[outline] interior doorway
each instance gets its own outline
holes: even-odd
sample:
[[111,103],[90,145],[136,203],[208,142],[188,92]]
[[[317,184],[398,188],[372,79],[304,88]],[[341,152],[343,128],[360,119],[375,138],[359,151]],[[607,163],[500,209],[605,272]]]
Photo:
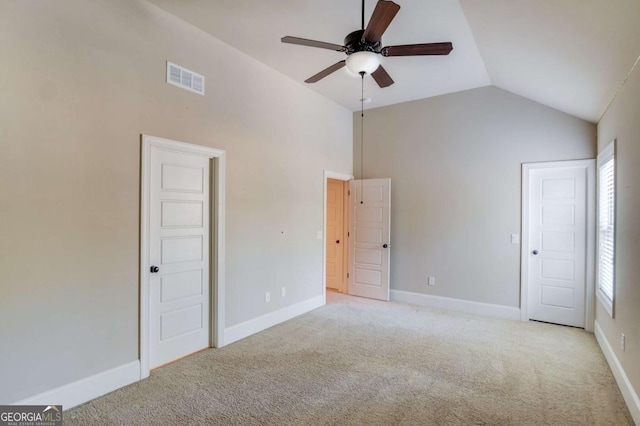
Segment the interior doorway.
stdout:
[[595,196],[595,160],[579,160],[528,164],[523,164],[522,211],[523,216],[521,316],[523,320],[535,320],[583,328],[591,332],[593,324]]
[[349,181],[353,179],[351,175],[328,171],[324,171],[324,201],[323,212],[324,220],[323,233],[323,294],[326,301],[326,290],[347,294],[348,290],[348,243],[349,205],[348,201]]
[[346,211],[345,206],[349,204],[345,198],[347,194],[346,182],[340,180],[329,178],[327,181],[326,204],[326,236],[325,241],[326,261],[325,265],[326,287],[329,290],[334,290],[342,293],[346,293],[346,274],[345,272],[347,264],[345,258],[347,254],[346,245],[347,239],[345,233],[347,228]]
[[142,135],[141,167],[140,292],[140,357],[141,379],[148,377],[151,369],[207,347],[220,347],[224,345],[224,271],[225,151],[146,135]]

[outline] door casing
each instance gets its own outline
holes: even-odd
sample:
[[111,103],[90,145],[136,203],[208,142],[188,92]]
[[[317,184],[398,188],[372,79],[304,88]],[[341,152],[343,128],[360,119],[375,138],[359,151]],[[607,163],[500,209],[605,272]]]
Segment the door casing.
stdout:
[[529,321],[529,248],[530,239],[529,234],[529,217],[530,173],[534,170],[573,167],[584,167],[587,171],[587,204],[586,209],[587,213],[586,230],[586,268],[585,275],[586,279],[585,298],[585,330],[590,332],[594,331],[595,271],[595,229],[596,225],[595,216],[596,212],[595,208],[596,192],[595,172],[596,168],[594,159],[578,160],[536,163],[522,163],[522,192],[521,267],[521,280],[520,303],[521,321]]
[[151,149],[155,148],[207,157],[212,161],[211,174],[212,184],[210,188],[211,215],[210,238],[210,302],[211,311],[210,318],[210,341],[212,346],[218,348],[224,346],[225,290],[225,236],[224,232],[225,212],[225,172],[226,160],[225,151],[208,147],[180,142],[148,135],[141,135],[141,187],[140,230],[140,290],[139,351],[142,380],[150,375],[149,360],[149,326],[150,322],[149,313],[149,277],[148,273],[150,266],[149,253],[150,165]]

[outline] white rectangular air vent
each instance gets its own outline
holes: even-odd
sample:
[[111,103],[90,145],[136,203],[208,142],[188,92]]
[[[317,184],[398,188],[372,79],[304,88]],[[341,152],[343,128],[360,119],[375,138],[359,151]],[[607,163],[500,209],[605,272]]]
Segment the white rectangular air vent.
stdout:
[[204,96],[205,82],[205,78],[201,75],[185,68],[167,61],[167,83],[174,85],[199,94]]

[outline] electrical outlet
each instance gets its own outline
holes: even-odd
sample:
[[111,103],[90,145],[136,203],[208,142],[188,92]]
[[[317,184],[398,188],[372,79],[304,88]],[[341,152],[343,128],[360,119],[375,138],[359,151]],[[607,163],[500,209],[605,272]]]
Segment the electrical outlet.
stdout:
[[317,232],[316,236],[317,240],[322,240],[323,238],[323,231],[317,231]]
[[265,293],[265,303],[269,303],[270,301],[270,292],[268,291],[266,292]]
[[286,287],[282,287],[281,290],[281,297],[285,297],[286,295]]
[[626,337],[624,333],[621,333],[621,338],[620,342],[622,351],[624,352],[626,348]]
[[511,234],[511,243],[514,244],[519,244],[520,242],[520,235],[518,234]]
[[429,276],[428,279],[428,285],[431,286],[435,286],[435,277],[431,276]]

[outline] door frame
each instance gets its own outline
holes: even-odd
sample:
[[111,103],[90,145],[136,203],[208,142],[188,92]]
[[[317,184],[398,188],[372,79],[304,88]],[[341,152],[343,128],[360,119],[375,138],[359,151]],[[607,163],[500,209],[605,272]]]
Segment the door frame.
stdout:
[[[333,179],[347,182],[354,179],[353,175],[330,171],[325,169],[323,172],[323,218],[322,241],[323,246],[322,253],[322,292],[324,303],[326,303],[326,228],[327,222],[326,218],[327,204],[327,183],[328,179]],[[345,226],[343,226],[344,235],[346,236],[348,231],[348,215],[349,213],[345,203],[343,203],[343,211],[345,215]],[[348,264],[348,249],[344,251],[343,263],[346,267]],[[343,270],[343,285],[346,275],[345,271],[349,269],[345,267]],[[348,199],[348,188],[344,191],[345,200]],[[347,242],[347,239],[343,237],[343,241]]]
[[139,316],[139,351],[142,380],[150,375],[149,358],[149,345],[150,341],[149,330],[150,321],[149,294],[149,277],[147,272],[150,268],[149,249],[150,175],[150,161],[152,148],[208,157],[212,164],[210,178],[214,182],[210,187],[210,244],[211,248],[209,265],[210,271],[210,345],[218,348],[224,346],[225,290],[225,182],[226,152],[222,150],[141,134],[141,140],[140,237],[140,271]]
[[586,280],[585,297],[585,330],[590,332],[594,331],[595,295],[595,265],[596,203],[596,159],[577,160],[533,163],[522,163],[522,193],[521,250],[521,281],[520,304],[521,321],[529,321],[529,247],[529,215],[530,175],[531,171],[556,168],[579,167],[586,167],[587,175],[586,189],[587,187],[586,208],[587,217],[586,224],[586,270],[585,276]]

